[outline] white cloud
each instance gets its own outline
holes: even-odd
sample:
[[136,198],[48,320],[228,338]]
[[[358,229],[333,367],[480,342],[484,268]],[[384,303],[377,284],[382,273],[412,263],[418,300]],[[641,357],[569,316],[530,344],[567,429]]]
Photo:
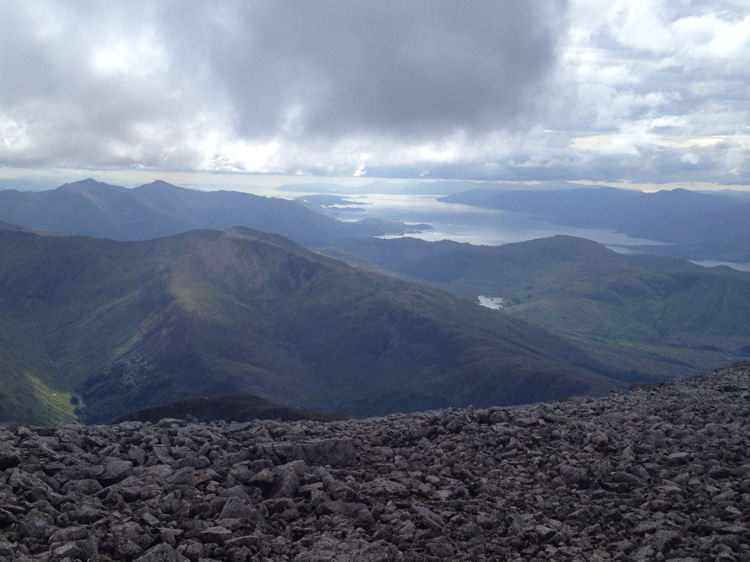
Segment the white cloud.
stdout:
[[597,0],[502,2],[480,0],[465,5],[443,0],[361,2],[240,0],[214,2],[149,0],[135,4],[101,0],[0,2],[0,165],[242,171],[359,175],[366,174],[533,179],[571,178],[677,180],[750,181],[747,158],[750,111],[750,16],[743,1]]
[[[635,177],[647,172],[653,174],[653,181],[667,181],[690,175],[721,182],[730,180],[728,164],[738,161],[739,136],[747,133],[744,123],[750,122],[748,78],[750,18],[743,3],[645,0],[604,4],[595,0],[575,0],[571,7],[571,27],[564,62],[569,76],[573,77],[577,103],[556,125],[562,131],[571,130],[569,147],[573,154],[565,163],[559,157],[560,173],[571,173],[570,165],[584,173],[587,165],[590,174],[609,179]],[[633,158],[641,158],[638,169],[629,170]]]

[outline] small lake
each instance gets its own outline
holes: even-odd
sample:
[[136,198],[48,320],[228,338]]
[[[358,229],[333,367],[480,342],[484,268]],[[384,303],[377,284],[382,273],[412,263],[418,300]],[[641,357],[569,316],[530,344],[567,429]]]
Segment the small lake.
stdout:
[[484,307],[496,310],[503,308],[504,299],[500,297],[491,297],[483,295],[478,296],[478,304]]

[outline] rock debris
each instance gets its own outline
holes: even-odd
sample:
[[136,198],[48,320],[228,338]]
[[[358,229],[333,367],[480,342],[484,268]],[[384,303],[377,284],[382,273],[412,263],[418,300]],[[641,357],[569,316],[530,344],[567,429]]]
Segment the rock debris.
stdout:
[[576,398],[565,402],[482,409],[451,409],[360,420],[278,422],[272,421],[196,423],[168,418],[157,423],[128,422],[110,426],[20,427],[12,423],[0,424],[0,560],[52,560],[205,561],[288,560],[297,562],[423,560],[750,560],[750,363],[745,362],[683,380],[633,388],[601,398]]

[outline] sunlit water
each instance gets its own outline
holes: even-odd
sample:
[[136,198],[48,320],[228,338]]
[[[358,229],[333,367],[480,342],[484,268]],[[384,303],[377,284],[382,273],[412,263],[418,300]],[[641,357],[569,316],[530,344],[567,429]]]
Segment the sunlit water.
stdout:
[[[369,218],[377,218],[398,221],[410,224],[428,223],[432,229],[405,235],[429,241],[450,240],[478,245],[500,245],[559,235],[569,235],[596,241],[619,253],[633,253],[633,247],[668,245],[662,242],[629,236],[613,230],[580,228],[556,224],[521,213],[481,208],[440,201],[438,196],[426,195],[340,194],[351,202],[332,206],[329,211],[339,219],[348,221]],[[705,267],[727,266],[740,271],[750,272],[750,263],[734,263],[712,260],[692,262]]]
[[483,295],[479,295],[477,300],[478,304],[484,307],[496,310],[503,308],[504,299],[500,297],[491,297]]
[[372,194],[347,196],[352,200],[363,204],[350,207],[340,206],[329,210],[340,220],[354,220],[366,218],[378,218],[409,223],[429,223],[433,229],[407,235],[429,241],[451,240],[479,245],[500,245],[563,234],[589,239],[606,245],[625,246],[664,245],[656,241],[631,237],[613,230],[579,228],[555,224],[520,213],[474,207],[440,201],[437,196],[417,195],[389,195]]
[[722,266],[726,266],[740,271],[746,272],[750,272],[750,263],[742,263],[730,262],[711,260],[700,260],[691,262],[707,268]]

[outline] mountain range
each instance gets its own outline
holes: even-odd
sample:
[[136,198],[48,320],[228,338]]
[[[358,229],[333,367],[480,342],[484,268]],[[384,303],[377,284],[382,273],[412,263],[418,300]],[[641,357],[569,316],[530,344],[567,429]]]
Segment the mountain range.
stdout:
[[220,230],[198,230],[146,241],[122,242],[78,236],[47,235],[15,230],[0,231],[0,419],[47,424],[76,418],[90,423],[101,422],[129,411],[189,396],[247,393],[284,405],[326,412],[371,415],[447,406],[505,404],[564,398],[572,394],[603,392],[622,385],[605,375],[616,370],[590,357],[584,350],[527,322],[475,305],[436,289],[366,272],[310,251],[282,237],[241,227]]
[[[662,380],[725,364],[750,355],[750,275],[725,268],[704,268],[670,256],[618,254],[590,240],[561,236],[493,247],[402,238],[382,240],[372,235],[409,230],[405,224],[387,221],[340,222],[312,209],[346,201],[338,197],[307,197],[300,203],[233,192],[198,192],[157,181],[131,190],[86,179],[44,192],[0,191],[0,419],[40,424],[74,420],[99,423],[134,410],[170,401],[208,395],[251,394],[286,407],[362,416],[449,406],[513,404],[604,392],[632,382]],[[673,209],[664,220],[679,223],[692,213],[737,213],[741,200],[697,194],[614,194],[606,190],[587,190],[595,206],[605,200],[621,202],[608,218],[624,225],[645,202]],[[579,195],[560,190],[558,204],[534,210],[584,221],[574,202]],[[498,194],[473,193],[475,205],[495,205]],[[540,191],[517,196],[504,195],[520,209]],[[281,236],[232,224],[251,225],[293,237],[309,249]],[[499,311],[476,305],[479,296],[499,307]]]
[[280,234],[306,245],[328,244],[340,238],[363,237],[409,232],[411,228],[401,223],[391,221],[369,220],[343,222],[314,211],[297,202],[279,198],[271,198],[233,191],[216,191],[206,192],[178,187],[159,180],[134,188],[126,188],[88,179],[62,185],[54,190],[35,191],[0,190],[0,221],[62,234],[77,234],[116,240],[145,240],[199,228],[222,228],[235,225],[241,225]]
[[717,194],[699,193],[682,189],[666,190],[650,193],[631,190],[602,187],[555,190],[498,190],[474,189],[443,197],[442,201],[493,209],[525,213],[559,224],[578,227],[615,230],[633,237],[658,241],[665,244],[644,246],[643,251],[676,256],[688,259],[713,259],[734,262],[750,262],[750,202],[746,199]]
[[503,313],[537,324],[584,347],[606,364],[620,364],[622,372],[632,373],[634,380],[644,376],[673,377],[731,362],[750,354],[750,275],[725,267],[705,268],[677,258],[644,254],[633,255],[617,253],[595,242],[573,237],[559,236],[500,246],[478,246],[447,241],[429,242],[411,238],[358,240],[349,242],[344,251],[338,248],[326,250],[331,254],[364,267],[371,263],[375,269],[395,271],[408,279],[426,282],[474,302],[480,296],[500,298]]

